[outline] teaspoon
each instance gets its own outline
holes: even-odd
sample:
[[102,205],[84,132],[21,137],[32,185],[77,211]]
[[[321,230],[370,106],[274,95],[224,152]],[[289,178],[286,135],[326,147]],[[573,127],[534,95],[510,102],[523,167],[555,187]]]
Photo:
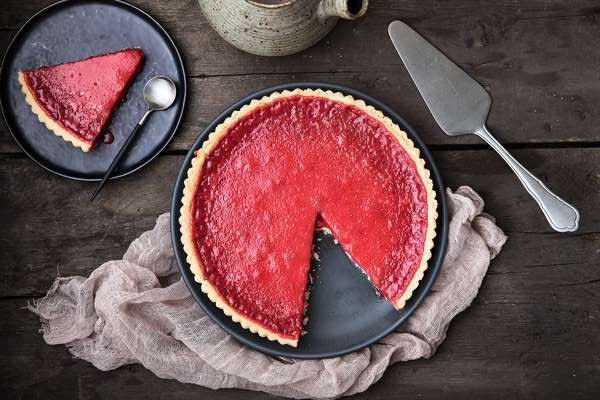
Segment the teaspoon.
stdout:
[[150,114],[154,111],[161,111],[170,107],[173,103],[176,97],[176,87],[173,81],[169,78],[162,76],[156,76],[151,79],[145,84],[143,92],[144,99],[147,105],[146,111],[136,126],[129,135],[125,142],[117,154],[91,197],[90,201],[94,200],[110,177],[113,171],[125,153],[135,136],[147,119]]

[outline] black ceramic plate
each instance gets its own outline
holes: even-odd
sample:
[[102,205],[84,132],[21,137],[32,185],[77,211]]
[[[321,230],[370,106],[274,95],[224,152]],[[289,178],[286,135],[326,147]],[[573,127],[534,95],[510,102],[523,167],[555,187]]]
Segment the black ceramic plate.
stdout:
[[[154,19],[139,9],[122,1],[100,0],[95,1],[65,0],[54,4],[36,14],[19,31],[6,52],[0,73],[0,102],[6,122],[15,140],[25,153],[44,168],[65,177],[81,180],[100,180],[122,144],[143,114],[145,109],[142,93],[144,83],[154,75],[164,75],[172,78],[177,85],[178,95],[175,104],[167,110],[152,115],[115,171],[114,178],[126,175],[140,168],[157,156],[174,135],[181,120],[186,96],[186,80],[182,61],[177,49],[169,36]],[[56,64],[88,57],[97,54],[120,50],[129,47],[139,47],[144,51],[145,57],[143,68],[127,92],[124,102],[115,110],[108,129],[114,136],[114,142],[108,145],[101,143],[87,154],[56,136],[40,123],[25,101],[17,79],[17,70]]]
[[[300,359],[330,358],[357,351],[375,342],[398,327],[415,309],[432,286],[443,260],[446,246],[448,225],[446,200],[443,183],[430,153],[411,127],[391,109],[378,101],[360,92],[343,86],[320,83],[289,83],[259,91],[236,102],[216,118],[198,137],[181,166],[174,189],[171,210],[171,224],[173,245],[182,276],[194,297],[204,310],[224,329],[243,343],[255,349],[272,355]],[[268,95],[275,91],[296,88],[322,88],[349,94],[372,105],[394,120],[414,141],[431,172],[438,201],[437,233],[431,261],[423,279],[404,309],[398,312],[385,300],[377,296],[373,287],[365,277],[349,260],[339,246],[326,236],[320,241],[315,241],[322,262],[312,264],[311,273],[314,279],[309,300],[307,334],[301,337],[297,348],[281,345],[255,335],[234,322],[212,303],[196,283],[187,263],[184,251],[181,244],[179,218],[184,181],[196,148],[200,148],[210,132],[235,110],[254,99]]]

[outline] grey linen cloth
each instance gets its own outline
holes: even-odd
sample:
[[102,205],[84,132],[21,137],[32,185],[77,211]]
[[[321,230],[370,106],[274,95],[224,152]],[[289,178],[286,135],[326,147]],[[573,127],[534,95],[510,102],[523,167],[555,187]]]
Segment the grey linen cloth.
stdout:
[[89,361],[100,370],[111,370],[126,364],[139,363],[159,376],[213,388],[242,388],[297,398],[330,398],[362,392],[379,380],[389,365],[399,362],[431,357],[445,337],[450,321],[470,304],[477,293],[490,263],[507,239],[504,233],[497,227],[493,218],[483,212],[484,201],[470,187],[461,187],[455,192],[448,190],[450,221],[448,250],[438,278],[428,295],[410,318],[398,330],[372,346],[339,358],[303,361],[287,364],[244,346],[228,335],[209,318],[194,301],[178,273],[171,246],[168,214],[160,215],[153,229],[144,233],[131,244],[122,260],[109,261],[94,270],[88,278],[76,276],[58,278],[45,296],[29,307],[41,318],[43,337],[48,344],[66,344],[73,356]]

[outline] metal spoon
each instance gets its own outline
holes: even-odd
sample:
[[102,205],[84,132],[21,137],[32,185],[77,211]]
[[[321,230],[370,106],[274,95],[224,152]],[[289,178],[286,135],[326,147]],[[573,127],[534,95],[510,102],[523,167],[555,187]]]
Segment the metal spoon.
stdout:
[[170,78],[162,76],[157,76],[152,78],[145,84],[143,92],[144,99],[147,105],[147,110],[124,143],[92,195],[90,201],[94,200],[110,177],[113,171],[128,148],[134,138],[150,114],[154,111],[161,111],[170,107],[173,103],[176,97],[176,87],[174,83]]

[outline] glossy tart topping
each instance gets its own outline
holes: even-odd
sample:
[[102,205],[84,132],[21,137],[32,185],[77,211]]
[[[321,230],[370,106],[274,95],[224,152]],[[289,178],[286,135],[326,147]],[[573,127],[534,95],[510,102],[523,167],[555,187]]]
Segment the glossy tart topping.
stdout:
[[412,144],[399,129],[373,109],[344,97],[319,91],[298,91],[259,102],[236,114],[216,131],[198,154],[186,185],[189,189],[182,214],[190,228],[183,230],[183,242],[194,272],[217,304],[221,303],[252,329],[289,344],[295,344],[301,333],[313,234],[316,226],[326,226],[355,263],[362,269],[379,292],[396,307],[401,308],[412,283],[420,279],[431,245],[435,214],[435,204],[428,175]]
[[57,134],[67,140],[71,137],[74,144],[81,142],[85,151],[94,146],[100,138],[113,110],[123,96],[125,91],[141,67],[144,53],[139,49],[126,49],[117,52],[91,57],[86,59],[53,66],[47,66],[35,69],[20,71],[19,76],[23,89],[35,113]]

